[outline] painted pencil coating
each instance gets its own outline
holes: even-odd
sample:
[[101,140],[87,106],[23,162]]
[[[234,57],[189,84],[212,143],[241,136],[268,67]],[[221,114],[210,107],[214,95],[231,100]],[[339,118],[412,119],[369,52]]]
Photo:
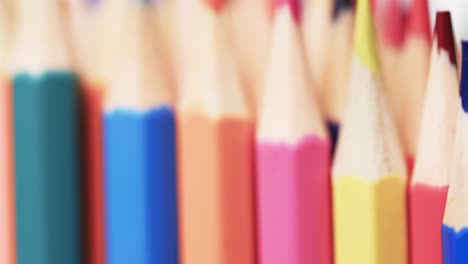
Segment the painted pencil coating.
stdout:
[[[371,264],[375,263],[384,264],[407,263],[406,236],[406,222],[394,219],[406,219],[406,186],[405,179],[398,175],[387,175],[376,181],[371,182],[356,176],[348,175],[343,177],[338,181],[333,181],[333,192],[335,240],[339,247],[335,252],[336,263],[340,264],[349,263]],[[347,242],[353,238],[352,246]]]
[[448,187],[435,187],[424,184],[416,184],[411,186],[409,201],[410,212],[411,250],[411,263],[418,264],[416,263],[438,264],[442,263],[442,240],[441,225],[445,209]]
[[86,263],[95,264],[105,263],[105,254],[104,217],[104,182],[103,153],[102,94],[102,90],[89,83],[81,81],[81,131],[83,175],[83,208],[85,228],[84,238],[85,242],[84,257]]
[[4,76],[0,75],[0,144],[1,148],[0,153],[0,263],[11,264],[16,263],[16,241],[15,237],[14,188],[13,157],[13,119],[12,91],[10,81]]
[[15,162],[16,198],[16,212],[18,263],[23,264],[40,264],[81,263],[81,244],[79,179],[78,134],[78,92],[76,75],[65,72],[46,72],[38,76],[34,76],[24,73],[15,75],[13,81]]
[[104,122],[106,174],[105,178],[106,186],[106,204],[107,256],[109,263],[164,263],[171,264],[178,263],[176,198],[175,127],[174,115],[171,108],[167,106],[161,106],[142,112],[123,109],[116,109],[105,114]]
[[305,136],[294,145],[270,142],[266,140],[260,140],[257,144],[258,199],[260,263],[278,264],[285,263],[312,263],[329,264],[333,263],[332,240],[330,179],[329,175],[330,153],[330,142],[315,136]]
[[247,119],[227,116],[216,119],[198,113],[181,113],[178,120],[179,164],[179,206],[181,230],[181,263],[188,264],[194,263],[219,264],[255,263],[256,259],[255,232],[254,226],[255,218],[253,190],[254,185],[253,170],[253,123]]
[[464,228],[457,231],[453,228],[449,226],[444,224],[442,227],[442,233],[443,249],[444,247],[443,254],[443,263],[448,264],[463,264],[468,262],[468,255],[467,251],[468,239],[468,228]]

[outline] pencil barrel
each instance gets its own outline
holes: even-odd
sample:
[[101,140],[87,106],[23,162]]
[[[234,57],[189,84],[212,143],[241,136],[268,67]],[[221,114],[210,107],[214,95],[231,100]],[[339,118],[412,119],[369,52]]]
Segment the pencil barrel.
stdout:
[[118,110],[105,114],[104,118],[105,148],[106,221],[107,239],[107,253],[108,263],[114,264],[125,263],[161,263],[174,264],[178,263],[177,216],[176,205],[175,124],[173,112],[169,107],[160,107],[143,112],[127,110]]
[[16,263],[16,250],[14,206],[15,206],[14,195],[13,151],[13,118],[12,114],[13,110],[12,101],[12,91],[10,81],[0,75],[0,145],[1,149],[0,154],[0,263],[11,264]]
[[442,238],[441,229],[445,208],[445,204],[447,195],[448,187],[434,187],[421,184],[415,184],[410,186],[409,199],[409,222],[411,255],[411,264],[438,264],[442,263]]
[[457,264],[468,263],[468,250],[467,252],[468,244],[468,228],[464,228],[460,230],[456,230],[449,226],[444,224],[442,227],[442,232],[443,254],[443,264]]
[[16,75],[13,80],[14,119],[16,211],[18,264],[46,264],[81,263],[81,230],[80,225],[81,213],[80,200],[78,134],[78,99],[77,80],[75,76],[67,72],[49,72],[42,75],[34,76],[27,74]]
[[330,177],[329,172],[330,142],[313,137],[306,137],[296,145],[280,144],[265,142],[257,142],[257,176],[259,244],[260,263],[271,264],[289,263],[293,264],[306,263],[329,264],[333,263],[331,211]]
[[237,118],[223,118],[219,120],[196,114],[184,114],[179,117],[178,123],[179,155],[179,204],[181,236],[181,263],[188,264],[235,264],[239,263],[250,264],[256,263],[254,182],[253,173],[253,124],[249,121]]
[[105,258],[104,215],[104,185],[103,150],[102,92],[98,87],[93,87],[90,83],[81,82],[81,124],[82,160],[83,176],[82,180],[83,184],[83,196],[82,198],[84,210],[83,222],[85,227],[84,238],[85,243],[84,256],[86,263],[93,264],[100,264],[105,263]]
[[334,231],[335,243],[335,263],[342,264],[358,263],[363,264],[391,264],[398,263],[403,264],[407,263],[406,197],[406,186],[404,178],[397,176],[386,176],[376,182],[371,182],[352,176],[345,176],[333,182]]

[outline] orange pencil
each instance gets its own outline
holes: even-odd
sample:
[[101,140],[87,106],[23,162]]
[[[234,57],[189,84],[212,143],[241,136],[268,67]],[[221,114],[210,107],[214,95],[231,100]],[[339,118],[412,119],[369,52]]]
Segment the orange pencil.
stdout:
[[253,264],[256,260],[255,253],[254,202],[253,147],[254,131],[252,118],[249,113],[240,80],[228,44],[226,28],[229,18],[225,12],[225,1],[197,1],[201,4],[198,23],[203,29],[193,41],[199,43],[194,43],[203,59],[198,62],[198,67],[193,67],[185,80],[179,102],[178,127],[178,166],[179,172],[178,185],[181,263],[186,264]]
[[13,156],[12,117],[12,92],[7,67],[8,56],[10,43],[11,27],[12,18],[8,12],[10,7],[8,1],[0,1],[0,263],[8,264],[12,264],[16,263],[15,243],[14,202]]

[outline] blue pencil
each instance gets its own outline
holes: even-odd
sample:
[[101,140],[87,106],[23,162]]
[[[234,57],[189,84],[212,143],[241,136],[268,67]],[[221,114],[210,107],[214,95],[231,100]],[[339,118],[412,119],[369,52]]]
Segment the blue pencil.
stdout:
[[175,121],[167,84],[156,53],[157,49],[152,39],[151,12],[147,3],[142,1],[129,1],[125,11],[123,24],[124,28],[115,65],[105,101],[104,125],[106,205],[107,257],[110,264],[133,263],[146,264],[155,263],[174,264],[178,263],[177,236],[176,187]]
[[442,230],[443,258],[445,264],[463,264],[468,263],[468,206],[467,202],[468,194],[468,185],[465,183],[468,177],[468,153],[465,152],[468,148],[468,41],[462,41],[462,66],[460,91],[461,103],[458,115],[457,125],[452,162],[447,200]]

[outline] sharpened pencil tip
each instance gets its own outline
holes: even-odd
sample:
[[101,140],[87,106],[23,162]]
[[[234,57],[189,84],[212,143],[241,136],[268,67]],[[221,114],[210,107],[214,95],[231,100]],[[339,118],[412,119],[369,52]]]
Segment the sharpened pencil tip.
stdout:
[[206,5],[210,8],[216,13],[219,13],[225,6],[227,2],[227,0],[203,0]]
[[381,35],[381,38],[385,45],[388,45],[398,49],[399,48],[403,47],[405,36],[404,28],[405,28],[404,22],[405,16],[403,8],[400,0],[382,1],[376,8],[376,22],[378,31]]
[[342,12],[345,12],[353,8],[353,1],[351,0],[335,0],[333,12],[333,19],[334,21],[338,19]]
[[430,37],[431,35],[430,30],[429,19],[428,0],[413,0],[408,14],[407,35],[412,35],[417,36],[427,41],[427,43],[430,43]]
[[283,7],[283,6],[287,6],[291,12],[291,14],[294,19],[296,23],[300,23],[299,22],[301,18],[301,1],[299,0],[275,0],[277,4],[277,9],[279,9]]
[[463,109],[465,113],[468,113],[468,40],[463,40],[462,43],[462,69],[461,73],[460,92],[461,100]]
[[371,8],[369,0],[357,0],[357,6],[355,27],[354,38],[354,51],[356,55],[363,64],[368,67],[370,71],[374,74],[379,74],[379,62],[377,54],[375,33],[374,22],[372,15]]
[[451,63],[456,66],[456,55],[454,41],[454,37],[452,25],[451,16],[449,11],[439,11],[436,15],[436,21],[435,25],[434,38],[436,38],[438,51],[444,50],[448,53],[449,57]]

